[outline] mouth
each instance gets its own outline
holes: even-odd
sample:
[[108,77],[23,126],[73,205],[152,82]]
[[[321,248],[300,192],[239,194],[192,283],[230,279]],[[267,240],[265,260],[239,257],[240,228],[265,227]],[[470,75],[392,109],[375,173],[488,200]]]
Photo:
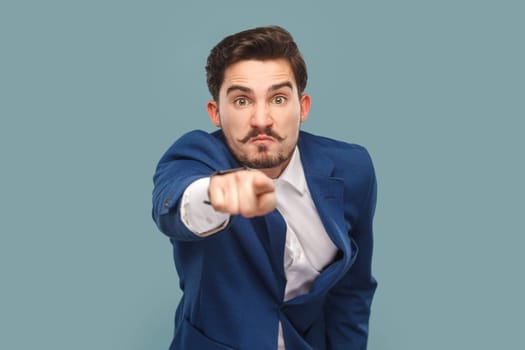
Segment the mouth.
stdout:
[[273,138],[267,135],[257,135],[259,136],[252,137],[250,140],[250,142],[268,142],[273,141]]
[[243,138],[238,140],[242,143],[253,142],[265,142],[282,141],[285,139],[271,129],[267,127],[267,129],[261,131],[261,130],[254,129]]

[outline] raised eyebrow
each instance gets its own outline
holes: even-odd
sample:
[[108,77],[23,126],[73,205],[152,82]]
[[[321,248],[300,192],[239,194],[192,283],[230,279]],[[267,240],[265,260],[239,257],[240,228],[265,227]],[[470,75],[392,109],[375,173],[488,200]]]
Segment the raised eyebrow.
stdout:
[[289,81],[285,81],[287,82],[284,82],[272,85],[268,90],[268,91],[272,92],[280,89],[284,87],[288,87],[289,89],[293,91],[293,86],[291,82]]
[[231,92],[236,91],[240,91],[246,93],[251,93],[252,91],[251,89],[241,85],[233,85],[229,87],[228,87],[226,91],[226,95],[229,95]]

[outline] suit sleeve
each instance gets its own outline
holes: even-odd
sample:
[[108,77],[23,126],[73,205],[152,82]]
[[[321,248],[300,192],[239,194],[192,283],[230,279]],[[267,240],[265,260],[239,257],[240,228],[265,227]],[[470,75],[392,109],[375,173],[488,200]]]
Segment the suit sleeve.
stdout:
[[213,136],[201,131],[194,131],[183,136],[171,146],[158,163],[154,177],[154,185],[152,199],[152,217],[161,232],[173,239],[183,241],[194,241],[206,238],[191,231],[183,222],[180,214],[181,200],[184,192],[189,185],[195,181],[210,176],[214,171],[226,169],[231,167],[224,144]]
[[367,346],[369,318],[372,300],[377,284],[371,272],[373,244],[373,219],[376,205],[377,187],[375,173],[369,156],[365,150],[368,160],[366,180],[361,186],[365,194],[354,226],[349,234],[358,251],[354,262],[343,278],[331,289],[327,298],[327,307],[325,312],[328,349],[334,350],[339,349],[365,350]]

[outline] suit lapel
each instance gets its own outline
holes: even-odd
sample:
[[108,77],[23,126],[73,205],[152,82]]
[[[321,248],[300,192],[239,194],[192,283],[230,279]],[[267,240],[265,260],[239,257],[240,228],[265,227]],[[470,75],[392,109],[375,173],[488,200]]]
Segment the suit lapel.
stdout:
[[326,268],[318,278],[311,291],[311,294],[315,294],[326,288],[336,281],[341,274],[346,270],[351,261],[352,251],[351,242],[348,232],[349,228],[344,217],[344,184],[343,179],[333,176],[335,166],[331,159],[319,152],[315,144],[309,140],[312,136],[308,134],[302,133],[299,140],[299,149],[308,187],[317,210],[324,227],[327,233],[333,242],[341,252],[341,258]]
[[349,242],[348,237],[344,228],[343,195],[343,184],[341,179],[311,175],[306,178],[311,195],[322,222],[327,233],[335,245],[343,252],[347,252]]
[[337,247],[344,253],[349,253],[350,246],[350,242],[344,218],[344,186],[343,179],[333,176],[335,166],[332,160],[318,151],[317,146],[308,140],[313,136],[302,133],[299,142],[299,149],[308,187],[315,205],[325,229],[329,236]]
[[[270,269],[265,269],[264,277],[267,281],[268,286],[271,286],[274,293],[277,299],[282,299],[286,282],[286,278],[284,270],[284,255],[286,232],[286,222],[280,213],[276,209],[274,211],[264,216],[251,219],[255,231],[259,241],[264,249]],[[279,283],[274,283],[276,279]]]

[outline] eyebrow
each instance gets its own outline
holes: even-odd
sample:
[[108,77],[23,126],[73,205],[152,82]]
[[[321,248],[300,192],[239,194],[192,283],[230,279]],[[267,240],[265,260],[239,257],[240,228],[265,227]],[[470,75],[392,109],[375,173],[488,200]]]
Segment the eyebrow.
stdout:
[[293,86],[291,82],[290,81],[286,81],[284,82],[272,85],[269,89],[268,91],[275,91],[280,89],[284,87],[288,87],[291,90],[293,90]]
[[253,91],[251,89],[241,85],[233,85],[229,87],[228,88],[226,91],[226,95],[228,95],[233,91],[235,91],[237,90],[247,93],[249,93]]
[[[229,87],[228,87],[226,91],[226,95],[229,95],[232,91],[236,91],[236,90],[247,93],[251,93],[254,91],[253,90],[249,88],[242,85],[233,85]],[[284,87],[288,87],[291,90],[293,90],[293,85],[290,81],[286,81],[284,82],[272,85],[268,90],[269,91],[275,91],[280,89]]]

